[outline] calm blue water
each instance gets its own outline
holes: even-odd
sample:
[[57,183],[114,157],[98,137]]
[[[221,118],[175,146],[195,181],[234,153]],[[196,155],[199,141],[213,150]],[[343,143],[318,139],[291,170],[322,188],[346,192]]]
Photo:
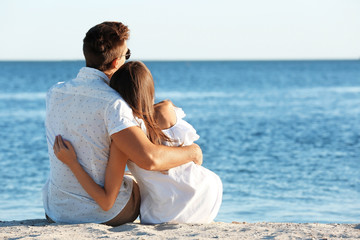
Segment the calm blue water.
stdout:
[[[168,98],[185,110],[189,122],[193,124],[201,137],[199,141],[204,153],[204,166],[217,173],[222,179],[224,186],[224,198],[217,221],[325,222],[352,223],[360,221],[360,61],[325,61],[257,62],[146,62],[154,76],[158,100]],[[43,218],[41,189],[47,177],[49,168],[44,126],[45,108],[45,94],[48,88],[59,81],[65,81],[76,76],[78,69],[85,64],[80,62],[0,62],[0,220]]]

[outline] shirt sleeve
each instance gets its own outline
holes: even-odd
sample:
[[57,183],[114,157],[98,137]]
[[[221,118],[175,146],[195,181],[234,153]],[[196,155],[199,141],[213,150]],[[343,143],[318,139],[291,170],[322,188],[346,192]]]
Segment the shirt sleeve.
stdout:
[[113,134],[130,127],[137,126],[139,125],[133,116],[132,109],[127,105],[128,104],[120,99],[118,99],[107,107],[105,110],[105,123],[110,137]]
[[198,140],[200,136],[198,135],[192,125],[191,125],[183,119],[186,115],[181,108],[179,108],[175,107],[174,109],[176,114],[177,120],[176,124],[170,128],[163,130],[163,131],[167,136],[173,140],[173,142],[171,143],[165,142],[164,145],[166,145],[171,146],[175,144],[176,146],[181,145],[186,146],[191,145],[194,141]]

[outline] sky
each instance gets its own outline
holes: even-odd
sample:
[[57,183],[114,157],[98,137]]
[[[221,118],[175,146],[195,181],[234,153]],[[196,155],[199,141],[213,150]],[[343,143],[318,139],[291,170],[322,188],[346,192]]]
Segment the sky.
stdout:
[[0,0],[0,60],[83,60],[82,41],[87,31],[95,25],[104,21],[119,21],[129,26],[131,34],[128,46],[132,52],[132,59],[145,60],[285,60],[308,59],[360,59],[360,0],[183,0],[179,1],[167,0],[102,0]]

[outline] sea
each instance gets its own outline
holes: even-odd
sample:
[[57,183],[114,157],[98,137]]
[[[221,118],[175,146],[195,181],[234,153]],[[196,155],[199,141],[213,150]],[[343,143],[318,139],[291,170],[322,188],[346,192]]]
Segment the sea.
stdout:
[[[156,101],[170,99],[187,113],[186,120],[194,126],[200,136],[197,142],[202,148],[204,159],[203,166],[219,175],[223,183],[223,202],[215,221],[232,222],[283,222],[360,223],[360,60],[331,60],[325,61],[144,61],[154,76],[156,92]],[[44,124],[46,91],[54,84],[75,78],[79,69],[86,64],[82,61],[55,61],[13,62],[1,61],[0,66],[0,221],[44,218],[41,190],[49,174],[49,164]]]

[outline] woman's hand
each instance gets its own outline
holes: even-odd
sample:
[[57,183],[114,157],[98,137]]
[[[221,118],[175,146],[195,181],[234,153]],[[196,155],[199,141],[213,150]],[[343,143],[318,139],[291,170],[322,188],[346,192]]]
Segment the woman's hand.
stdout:
[[57,136],[56,136],[53,148],[55,154],[57,158],[65,164],[69,166],[69,167],[74,164],[78,163],[76,153],[73,147],[69,141],[65,140],[64,141],[60,135],[59,135]]

